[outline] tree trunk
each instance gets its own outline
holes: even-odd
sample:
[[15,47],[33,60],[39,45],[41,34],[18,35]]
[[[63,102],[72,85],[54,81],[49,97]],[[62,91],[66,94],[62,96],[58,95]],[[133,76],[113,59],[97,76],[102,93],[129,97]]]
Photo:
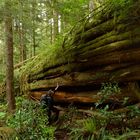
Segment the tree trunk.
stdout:
[[19,48],[20,52],[20,62],[24,62],[22,61],[26,60],[26,52],[25,39],[24,40],[25,36],[23,29],[24,31],[23,26],[23,25],[19,28],[19,32],[20,44]]
[[15,109],[15,105],[14,90],[13,72],[13,38],[12,23],[11,6],[9,1],[5,1],[5,10],[6,8],[5,15],[5,34],[6,32],[5,38],[6,44],[5,42],[6,48],[6,87],[7,99],[8,107],[8,111],[11,112]]
[[20,55],[20,62],[24,62],[22,61],[26,60],[26,48],[25,37],[26,39],[25,34],[25,25],[23,17],[24,18],[23,12],[24,6],[22,2],[19,4],[21,4],[21,8],[22,8],[21,12],[21,16],[19,20],[19,26],[18,24],[19,32],[19,41],[20,47],[19,45]]
[[36,54],[36,43],[35,32],[36,26],[35,28],[36,24],[35,26],[35,20],[36,16],[35,18],[36,10],[36,5],[37,5],[36,1],[33,1],[32,4],[32,8],[31,12],[32,18],[32,30],[31,28],[32,32],[32,52],[33,52],[32,56],[35,56]]

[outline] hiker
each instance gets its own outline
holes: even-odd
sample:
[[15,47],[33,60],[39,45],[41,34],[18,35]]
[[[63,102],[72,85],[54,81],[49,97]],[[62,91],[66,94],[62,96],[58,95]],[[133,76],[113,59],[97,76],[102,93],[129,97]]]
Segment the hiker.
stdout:
[[52,90],[47,91],[47,94],[41,96],[40,102],[43,109],[46,109],[46,111],[48,118],[49,123],[51,123],[52,118],[51,120],[51,117],[53,111],[55,114],[54,122],[55,121],[59,120],[58,119],[59,114],[59,110],[58,109],[54,107],[54,101],[53,96],[55,93],[55,92],[58,88],[58,83],[57,86],[54,91]]

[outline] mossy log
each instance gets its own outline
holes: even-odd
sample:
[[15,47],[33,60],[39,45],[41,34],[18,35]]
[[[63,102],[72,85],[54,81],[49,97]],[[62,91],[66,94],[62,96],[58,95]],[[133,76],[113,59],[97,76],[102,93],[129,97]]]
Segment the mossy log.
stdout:
[[[60,71],[53,72],[50,74],[46,75],[46,73],[42,74],[42,77],[34,77],[37,79],[33,79],[32,82],[28,83],[27,86],[28,86],[30,90],[35,90],[54,87],[56,83],[59,83],[60,86],[70,86],[68,87],[76,86],[74,87],[80,86],[84,86],[86,81],[86,85],[99,84],[106,82],[116,81],[121,82],[137,81],[140,79],[140,75],[139,73],[140,69],[140,65],[138,64],[129,63],[127,64],[116,64],[108,65],[100,67],[95,67],[94,71],[88,70],[89,71],[77,72],[73,72],[65,74],[67,71],[66,72]],[[58,72],[63,72],[61,73]]]
[[14,69],[18,69],[19,68],[23,66],[21,65],[25,65],[28,61],[31,61],[34,57],[35,59],[35,56],[29,59],[27,59],[14,65]]
[[110,19],[112,20],[107,21],[104,23],[102,23],[102,24],[88,30],[89,31],[83,32],[80,34],[76,35],[72,41],[72,44],[76,45],[75,44],[85,43],[102,36],[102,35],[106,35],[105,34],[114,30],[116,31],[115,33],[117,34],[118,33],[130,31],[134,29],[134,26],[136,29],[136,25],[126,24],[125,23],[123,24],[119,22],[114,22],[114,19]]
[[[43,69],[38,72],[36,71],[31,71],[30,75],[30,80],[32,81],[31,79],[36,80],[37,78],[41,79],[41,77],[43,77],[44,73],[47,73],[48,75],[51,73],[50,71],[54,72],[54,76],[56,72],[57,71],[63,71],[62,76],[64,72],[65,73],[70,72],[75,68],[79,71],[83,68],[84,69],[90,65],[86,66],[84,63],[90,62],[91,59],[92,61],[93,62],[95,58],[96,60],[95,61],[99,61],[104,59],[100,58],[101,59],[96,59],[96,55],[97,56],[102,57],[103,54],[108,60],[112,61],[112,55],[117,55],[116,56],[116,59],[124,56],[124,57],[127,56],[127,58],[125,60],[126,62],[133,61],[133,59],[134,57],[136,61],[139,61],[139,50],[138,46],[140,41],[139,37],[140,33],[134,36],[133,39],[130,39],[130,32],[126,33],[122,35],[123,36],[125,36],[125,39],[126,40],[123,40],[115,42],[111,43],[107,42],[111,39],[108,40],[108,38],[97,43],[93,44],[89,46],[77,48],[70,50],[68,49],[70,54],[65,53],[65,55],[63,56],[57,56],[62,58],[58,58],[59,64],[54,65],[49,67],[47,65],[42,68]],[[70,57],[74,57],[72,59],[68,58],[69,59],[68,61],[70,62],[67,62],[67,59],[63,60],[62,59],[70,55],[71,54],[72,56]],[[118,41],[120,37],[121,39],[121,34],[120,36],[118,35]],[[132,60],[129,58],[129,54],[132,58],[133,56]],[[81,65],[77,63],[79,62],[83,62]],[[34,75],[38,77],[34,79]],[[114,54],[113,54],[110,52],[114,51]],[[111,53],[110,57],[108,54],[108,53]],[[94,66],[95,62],[91,64]],[[116,51],[120,51],[118,53],[118,55]],[[104,45],[102,44],[108,44]],[[121,49],[123,51],[121,52]],[[78,58],[76,57],[77,55],[78,57]],[[129,35],[127,36],[124,35]],[[127,39],[128,37],[128,41]],[[111,41],[112,42],[112,38]],[[131,53],[132,51],[132,55]],[[136,53],[136,57],[135,55]],[[100,64],[99,62],[98,64]],[[81,67],[82,64],[82,68]],[[104,43],[101,43],[102,42]],[[120,60],[121,62],[121,59]]]
[[[95,20],[93,15],[93,22],[87,21],[85,22],[88,23],[76,28],[78,29],[72,32],[61,46],[56,46],[51,48],[47,48],[45,52],[37,56],[27,63],[21,69],[20,81],[21,87],[21,91],[24,93],[31,93],[31,95],[40,95],[50,88],[54,89],[57,83],[59,84],[60,90],[56,93],[55,98],[56,102],[72,102],[95,103],[99,99],[97,95],[94,95],[95,91],[99,91],[102,83],[108,82],[112,82],[116,81],[120,85],[125,83],[128,86],[130,82],[133,83],[137,82],[139,87],[140,75],[140,26],[139,28],[140,6],[136,7],[140,1],[139,0],[133,4],[135,5],[131,5],[131,10],[127,10],[127,14],[123,15],[119,11],[114,17],[114,13],[109,12],[109,15],[105,14],[105,12],[99,14],[96,18],[97,22]],[[131,90],[127,91],[129,95],[132,99],[136,98],[134,102],[139,100],[139,91]],[[89,87],[90,90],[90,95],[88,89],[84,90],[85,87]],[[76,89],[80,89],[76,92],[70,92]],[[125,89],[121,94],[122,95],[126,93]],[[120,95],[116,98],[120,99]],[[82,31],[81,27],[84,26]],[[127,20],[131,18],[133,20]],[[120,7],[118,6],[117,11]],[[112,11],[116,11],[112,9]]]

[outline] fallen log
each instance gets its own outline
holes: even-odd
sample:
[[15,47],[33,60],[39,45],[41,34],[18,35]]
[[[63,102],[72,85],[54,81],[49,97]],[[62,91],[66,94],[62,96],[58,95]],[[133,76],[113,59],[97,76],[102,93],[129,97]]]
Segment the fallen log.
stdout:
[[[99,101],[98,97],[95,93],[99,92],[102,83],[111,82],[115,81],[120,85],[123,91],[122,85],[126,84],[128,88],[128,83],[133,83],[138,82],[138,88],[140,85],[139,83],[140,79],[140,46],[139,48],[140,40],[140,29],[139,27],[140,7],[136,5],[140,4],[140,0],[137,1],[130,4],[132,5],[128,5],[127,14],[123,13],[123,17],[120,10],[119,12],[120,7],[116,3],[116,7],[109,12],[109,16],[108,18],[105,12],[99,14],[96,18],[97,22],[93,19],[93,22],[91,23],[84,24],[83,30],[77,27],[76,31],[71,32],[62,47],[57,47],[52,50],[49,48],[42,54],[33,59],[32,61],[27,63],[21,70],[20,83],[22,92],[30,94],[39,96],[47,90],[56,86],[56,83],[59,83],[61,89],[56,93],[55,97],[55,101],[60,103],[65,102],[69,103],[73,102],[84,103],[94,103]],[[120,93],[124,99],[126,91],[128,92],[128,97],[131,97],[130,102],[136,103],[139,99],[139,91],[132,90],[133,88],[126,90]],[[89,94],[88,90],[84,90],[85,87],[88,87],[92,89]],[[111,11],[115,12],[115,9],[117,9],[117,13],[114,18],[114,14]],[[78,89],[77,92],[72,92],[71,89]],[[117,100],[121,100],[120,96],[117,96]],[[116,102],[115,98],[112,99]],[[131,18],[133,20],[127,20]]]
[[[97,103],[99,103],[99,108],[104,108],[107,104],[112,111],[113,109],[123,107],[127,105],[139,102],[139,98],[137,98],[137,95],[131,94],[130,95],[129,90],[127,86],[121,88],[121,92],[119,93],[113,93],[108,96],[105,96],[107,95],[101,93],[101,91],[100,90],[100,95],[98,90],[95,90],[95,87],[89,87],[91,86],[85,87],[78,87],[78,85],[75,89],[72,85],[72,87],[65,87],[65,91],[64,88],[60,87],[60,90],[59,90],[53,95],[55,103],[57,106],[58,104],[64,107],[69,105],[72,103],[73,105],[80,106],[88,107],[90,106],[94,108],[95,108]],[[34,91],[30,91],[30,97],[35,100],[40,100],[41,95],[46,94],[48,93],[44,90],[45,91],[32,90]],[[50,87],[49,84],[48,86]],[[51,89],[53,89],[52,87]],[[62,92],[61,90],[62,88]]]
[[27,59],[14,65],[14,69],[17,69],[21,67],[27,63],[27,62],[32,61],[35,57],[36,56],[33,57],[29,59]]

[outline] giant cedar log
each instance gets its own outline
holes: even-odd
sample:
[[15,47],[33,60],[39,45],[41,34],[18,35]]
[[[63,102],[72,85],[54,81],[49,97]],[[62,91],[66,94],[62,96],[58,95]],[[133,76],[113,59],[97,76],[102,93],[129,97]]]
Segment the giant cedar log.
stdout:
[[[93,103],[97,102],[101,98],[96,94],[99,92],[100,86],[103,82],[110,82],[117,81],[122,88],[121,92],[121,96],[117,95],[114,99],[121,99],[125,97],[131,97],[132,101],[136,102],[136,101],[140,100],[139,88],[140,84],[140,28],[140,8],[138,5],[140,4],[140,0],[136,1],[137,2],[128,3],[127,8],[116,4],[115,8],[111,8],[111,9],[107,14],[107,7],[111,7],[113,3],[108,3],[104,6],[100,7],[100,12],[93,11],[97,14],[84,22],[77,26],[67,35],[62,44],[62,46],[54,46],[52,50],[52,48],[47,48],[46,52],[37,56],[31,61],[21,68],[21,74],[20,79],[21,85],[21,91],[29,93],[33,97],[39,99],[40,95],[45,93],[45,91],[51,88],[55,88],[56,84],[58,83],[60,87],[55,95],[56,102],[66,102]],[[133,87],[136,83],[135,89],[135,91]],[[125,13],[121,14],[124,9]],[[127,91],[127,95],[125,94]]]

